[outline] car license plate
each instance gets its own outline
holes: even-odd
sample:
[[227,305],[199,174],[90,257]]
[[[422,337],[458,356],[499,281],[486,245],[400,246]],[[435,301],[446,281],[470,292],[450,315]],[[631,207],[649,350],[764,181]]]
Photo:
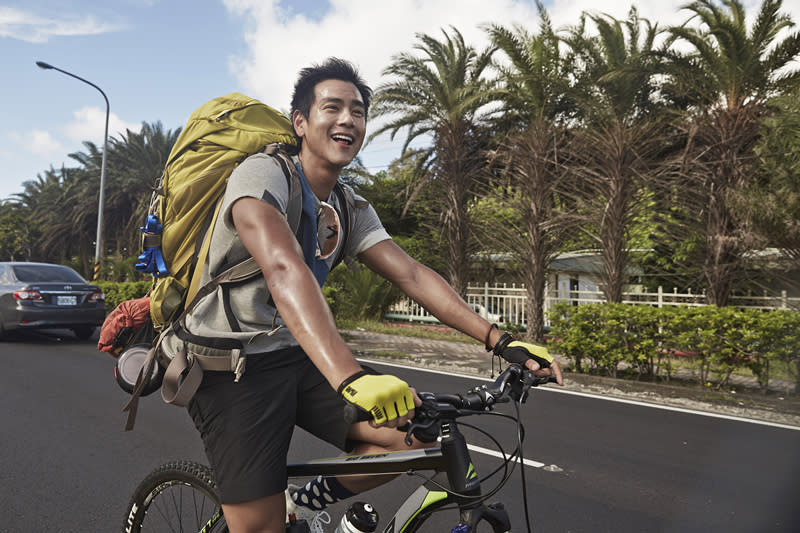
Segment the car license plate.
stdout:
[[73,306],[77,305],[77,296],[69,296],[57,295],[57,305],[62,306]]

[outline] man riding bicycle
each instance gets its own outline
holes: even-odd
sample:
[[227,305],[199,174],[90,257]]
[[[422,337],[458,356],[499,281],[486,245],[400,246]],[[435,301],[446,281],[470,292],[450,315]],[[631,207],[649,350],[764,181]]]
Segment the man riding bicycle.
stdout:
[[[285,520],[286,459],[294,425],[348,452],[360,454],[406,449],[404,434],[393,429],[412,420],[419,398],[405,382],[391,375],[376,375],[360,366],[339,334],[319,285],[343,246],[344,257],[356,259],[391,282],[444,323],[480,341],[509,360],[521,362],[541,375],[554,375],[562,384],[561,369],[544,347],[518,342],[476,314],[438,274],[411,258],[389,237],[373,208],[355,196],[358,207],[350,208],[334,190],[340,174],[362,147],[372,92],[350,63],[334,58],[302,70],[294,87],[291,121],[301,144],[295,162],[318,215],[316,254],[311,268],[286,218],[289,190],[285,174],[275,159],[262,153],[247,158],[231,175],[211,240],[211,250],[203,273],[217,271],[233,258],[251,255],[261,268],[263,278],[219,291],[201,301],[185,322],[189,333],[220,338],[245,339],[247,367],[238,383],[226,372],[207,372],[188,408],[202,439],[217,482],[227,524],[232,532],[283,532]],[[315,511],[389,480],[386,476],[317,479],[290,494],[296,504]],[[348,425],[342,414],[347,401],[372,414],[372,421]],[[347,208],[350,224],[340,223]]]

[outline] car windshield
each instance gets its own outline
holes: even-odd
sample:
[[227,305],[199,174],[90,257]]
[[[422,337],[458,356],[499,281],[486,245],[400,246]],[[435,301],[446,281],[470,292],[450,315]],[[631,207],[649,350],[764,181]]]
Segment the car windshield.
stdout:
[[80,283],[86,283],[76,272],[68,268],[56,265],[14,265],[13,269],[15,276],[19,281],[26,282],[57,282]]

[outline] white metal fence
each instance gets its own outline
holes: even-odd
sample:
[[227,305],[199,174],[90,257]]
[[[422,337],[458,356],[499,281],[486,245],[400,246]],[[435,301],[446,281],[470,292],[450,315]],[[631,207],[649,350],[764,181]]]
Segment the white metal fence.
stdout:
[[[513,284],[492,284],[470,284],[467,289],[466,301],[474,310],[492,322],[501,322],[522,325],[527,323],[525,306],[527,295],[524,287]],[[648,305],[657,307],[672,306],[706,306],[705,294],[699,293],[678,293],[676,288],[671,293],[660,288],[654,292],[641,291],[623,293],[623,303],[634,305]],[[768,310],[783,309],[800,310],[800,298],[788,297],[786,290],[777,296],[764,294],[760,296],[752,295],[731,297],[731,305],[741,308]],[[569,302],[575,305],[591,303],[602,303],[606,301],[602,293],[598,291],[576,290],[564,291],[548,290],[544,305],[546,325],[547,327],[547,312],[558,302]],[[428,313],[418,304],[407,298],[394,305],[385,316],[387,319],[404,321],[437,322],[435,318]]]

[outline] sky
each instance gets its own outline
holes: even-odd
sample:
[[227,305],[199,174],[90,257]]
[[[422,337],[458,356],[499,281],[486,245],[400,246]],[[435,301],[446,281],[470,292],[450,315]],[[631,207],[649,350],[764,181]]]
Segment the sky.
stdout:
[[[39,69],[35,62],[42,61],[72,73],[100,87],[110,101],[109,136],[118,138],[128,129],[138,132],[143,124],[160,122],[167,130],[181,128],[192,111],[211,98],[236,91],[255,97],[278,109],[287,110],[296,74],[302,68],[334,55],[352,61],[373,89],[386,81],[381,72],[396,54],[411,51],[420,33],[442,38],[442,28],[457,27],[467,43],[480,50],[489,43],[481,26],[488,23],[537,31],[539,20],[534,0],[23,0],[0,0],[0,201],[24,190],[23,183],[52,168],[79,166],[67,154],[86,150],[84,140],[103,146],[106,106],[102,94],[94,87],[54,70]],[[606,13],[623,20],[633,4],[642,16],[661,25],[679,24],[688,18],[684,0],[637,0],[633,2],[598,2],[594,0],[545,0],[545,5],[556,29],[577,24],[581,12]],[[377,138],[361,151],[362,162],[375,173],[400,155],[402,132],[394,142],[386,135]],[[784,0],[783,11],[800,24],[800,0]],[[756,12],[758,0],[743,0],[749,15]]]

